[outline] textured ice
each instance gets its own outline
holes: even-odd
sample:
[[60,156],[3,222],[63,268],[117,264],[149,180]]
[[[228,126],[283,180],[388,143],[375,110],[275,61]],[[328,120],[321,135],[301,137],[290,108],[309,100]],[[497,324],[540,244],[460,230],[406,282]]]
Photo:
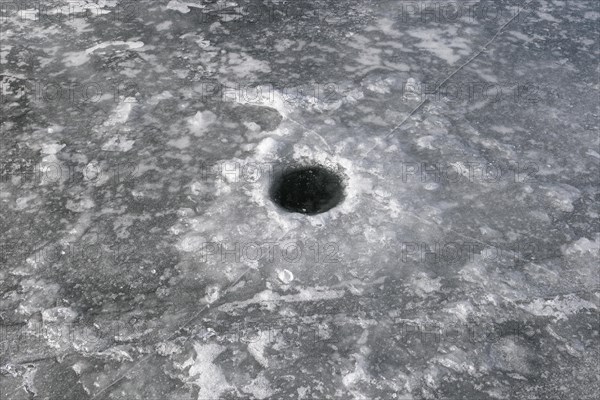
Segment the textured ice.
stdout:
[[[68,1],[51,1],[46,9],[3,10],[1,38],[1,124],[0,399],[353,399],[593,399],[598,397],[599,246],[598,13],[596,1],[474,2],[456,19],[438,3],[358,0],[298,2],[153,0],[144,2],[85,1],[61,19],[58,7],[76,6]],[[346,186],[344,202],[324,213],[311,216],[286,211],[271,201],[268,191],[278,170],[289,165],[320,165],[338,173]]]

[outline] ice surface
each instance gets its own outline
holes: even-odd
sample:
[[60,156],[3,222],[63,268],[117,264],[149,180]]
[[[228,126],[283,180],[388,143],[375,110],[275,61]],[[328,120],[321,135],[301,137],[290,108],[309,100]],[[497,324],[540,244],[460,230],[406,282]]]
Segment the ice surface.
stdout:
[[[0,399],[248,399],[592,399],[598,396],[599,247],[598,8],[597,1],[467,2],[456,16],[436,2],[358,1],[84,1],[63,17],[71,1],[52,1],[46,9],[4,10],[1,34],[2,79],[0,313]],[[345,200],[327,212],[310,216],[285,211],[270,200],[269,189],[279,169],[289,165],[323,165],[343,177]]]

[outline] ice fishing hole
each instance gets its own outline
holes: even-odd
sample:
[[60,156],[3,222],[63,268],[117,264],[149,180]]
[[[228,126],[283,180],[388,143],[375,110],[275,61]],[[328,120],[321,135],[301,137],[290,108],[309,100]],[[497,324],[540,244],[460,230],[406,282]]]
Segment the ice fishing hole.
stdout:
[[340,203],[344,197],[344,192],[343,179],[337,174],[331,170],[321,166],[300,166],[290,168],[275,177],[270,190],[270,198],[277,204],[283,208],[291,212],[301,213],[311,215],[322,213],[331,209]]

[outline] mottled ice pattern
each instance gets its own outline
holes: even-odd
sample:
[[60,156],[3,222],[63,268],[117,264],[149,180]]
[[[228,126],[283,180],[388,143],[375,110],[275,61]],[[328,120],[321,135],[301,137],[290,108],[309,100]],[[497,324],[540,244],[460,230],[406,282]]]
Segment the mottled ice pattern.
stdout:
[[[600,7],[595,0],[476,1],[455,3],[358,0],[274,1],[170,0],[132,1],[104,0],[29,2],[2,3],[1,49],[0,228],[0,399],[128,400],[287,399],[596,399],[599,393],[600,244],[598,30]],[[285,212],[268,198],[273,173],[287,164],[321,164],[342,176],[346,189],[344,202],[327,212],[312,216]]]

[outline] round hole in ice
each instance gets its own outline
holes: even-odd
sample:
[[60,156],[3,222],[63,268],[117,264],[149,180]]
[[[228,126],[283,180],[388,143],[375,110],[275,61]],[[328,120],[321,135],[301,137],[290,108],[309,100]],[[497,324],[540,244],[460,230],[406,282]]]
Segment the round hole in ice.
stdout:
[[287,169],[286,171],[276,176],[270,189],[270,197],[277,204],[288,211],[312,215],[328,211],[340,203],[344,197],[344,192],[343,179],[331,170],[321,166],[300,166]]

